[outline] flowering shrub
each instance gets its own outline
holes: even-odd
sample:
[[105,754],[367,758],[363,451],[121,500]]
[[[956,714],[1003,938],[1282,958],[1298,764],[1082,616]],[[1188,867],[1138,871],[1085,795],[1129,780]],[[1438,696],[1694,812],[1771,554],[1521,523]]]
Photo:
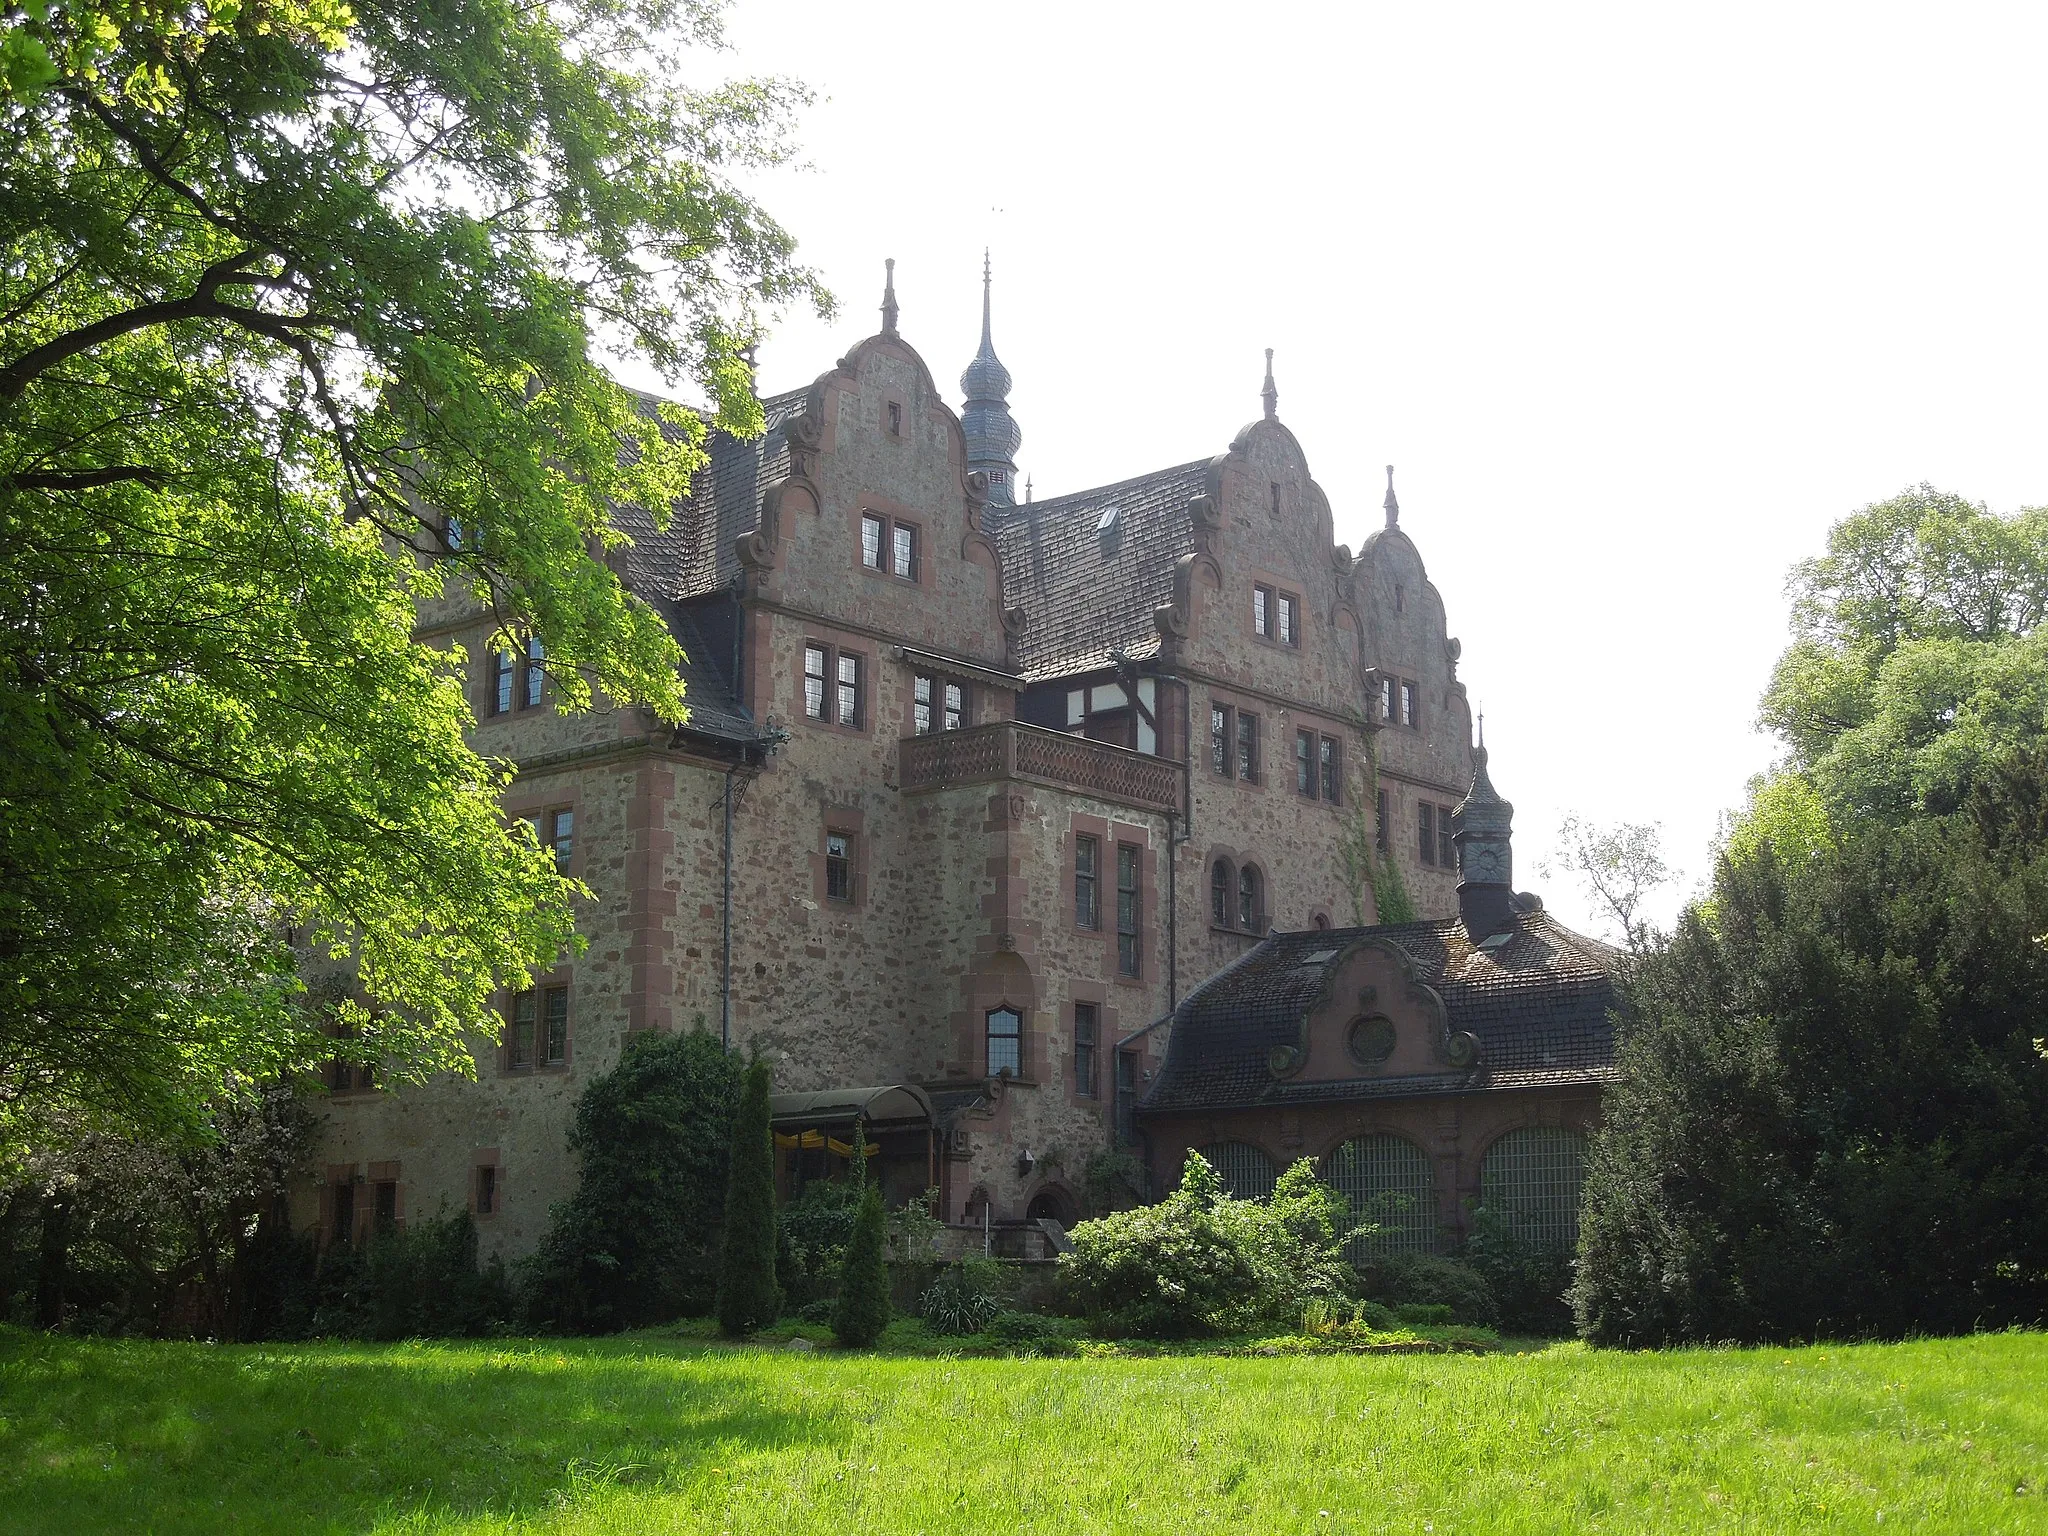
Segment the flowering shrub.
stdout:
[[1283,1172],[1269,1200],[1233,1200],[1208,1161],[1191,1151],[1178,1189],[1159,1203],[1081,1223],[1070,1235],[1074,1248],[1060,1259],[1061,1272],[1097,1331],[1114,1336],[1174,1338],[1234,1333],[1299,1317],[1307,1299],[1346,1295],[1352,1275],[1339,1250],[1350,1236],[1345,1199],[1320,1182],[1305,1159]]

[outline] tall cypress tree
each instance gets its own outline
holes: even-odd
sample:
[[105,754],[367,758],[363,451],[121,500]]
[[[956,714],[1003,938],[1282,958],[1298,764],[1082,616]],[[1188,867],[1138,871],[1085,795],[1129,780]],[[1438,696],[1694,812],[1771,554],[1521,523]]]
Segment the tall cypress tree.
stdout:
[[722,1332],[738,1338],[776,1321],[783,1297],[775,1275],[776,1232],[772,1138],[769,1101],[770,1073],[767,1061],[756,1059],[748,1068],[734,1121],[717,1312]]
[[832,1321],[834,1335],[843,1346],[861,1347],[874,1343],[888,1323],[891,1309],[885,1251],[886,1221],[879,1187],[867,1179],[865,1134],[857,1127],[853,1160],[854,1176],[862,1188],[853,1228],[844,1254],[840,1293]]

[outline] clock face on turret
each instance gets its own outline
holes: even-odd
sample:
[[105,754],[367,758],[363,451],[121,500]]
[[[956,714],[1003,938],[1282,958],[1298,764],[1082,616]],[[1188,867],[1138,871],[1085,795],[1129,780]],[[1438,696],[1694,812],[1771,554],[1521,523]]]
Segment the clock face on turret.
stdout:
[[1504,845],[1467,839],[1460,853],[1463,880],[1470,883],[1507,885],[1511,883],[1511,858],[1509,849]]

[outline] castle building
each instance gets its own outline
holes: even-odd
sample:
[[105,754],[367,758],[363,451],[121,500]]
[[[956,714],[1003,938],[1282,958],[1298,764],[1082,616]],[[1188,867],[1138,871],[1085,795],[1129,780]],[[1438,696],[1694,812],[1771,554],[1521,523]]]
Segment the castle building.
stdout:
[[[689,718],[678,726],[623,707],[557,714],[540,659],[489,650],[487,616],[451,597],[422,607],[421,636],[470,649],[479,750],[518,763],[506,803],[592,892],[578,916],[588,949],[503,1004],[504,1036],[478,1048],[476,1076],[387,1092],[337,1067],[325,1108],[321,1176],[298,1206],[331,1237],[446,1209],[474,1212],[487,1254],[529,1252],[575,1179],[567,1138],[575,1097],[637,1031],[706,1028],[773,1061],[783,1187],[831,1173],[861,1122],[892,1202],[933,1187],[949,1224],[1017,1232],[1083,1215],[1104,1153],[1123,1148],[1169,1183],[1187,1146],[1211,1147],[1235,1185],[1254,1189],[1291,1156],[1363,1153],[1358,1190],[1428,1188],[1416,1241],[1454,1234],[1492,1142],[1516,1130],[1570,1136],[1589,1123],[1606,1066],[1605,955],[1508,890],[1506,826],[1475,751],[1457,644],[1386,476],[1385,523],[1356,553],[1334,542],[1331,501],[1284,422],[1268,353],[1261,412],[1220,452],[1088,491],[1019,502],[1010,375],[996,356],[986,267],[982,333],[956,412],[900,329],[891,262],[880,327],[805,389],[762,401],[768,430],[754,442],[714,435],[708,464],[664,528],[627,507],[617,574],[667,618],[683,650]],[[1379,901],[1398,886],[1423,921],[1379,927]],[[1377,472],[1339,460],[1338,494],[1379,489]]]

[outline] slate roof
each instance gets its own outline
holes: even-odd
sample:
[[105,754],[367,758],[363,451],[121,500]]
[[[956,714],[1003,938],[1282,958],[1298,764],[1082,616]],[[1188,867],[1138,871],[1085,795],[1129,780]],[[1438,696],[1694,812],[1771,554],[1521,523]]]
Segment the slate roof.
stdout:
[[[1026,610],[1019,657],[1025,679],[1035,681],[1107,667],[1118,649],[1135,660],[1150,657],[1160,648],[1152,613],[1172,600],[1174,564],[1194,547],[1188,503],[1206,488],[1206,458],[1106,486],[988,513],[988,523],[1003,562],[1005,604]],[[1098,530],[1106,509],[1119,510],[1116,552],[1105,556]]]
[[671,630],[684,654],[680,670],[689,717],[684,729],[690,732],[727,741],[751,741],[760,734],[749,711],[737,701],[723,658],[702,632],[688,604],[656,604],[666,612]]
[[[1600,1082],[1612,1079],[1615,950],[1567,929],[1541,910],[1516,912],[1509,941],[1489,951],[1475,948],[1459,918],[1387,926],[1274,934],[1189,994],[1174,1014],[1166,1061],[1138,1109],[1140,1114],[1414,1096]],[[1320,991],[1325,973],[1352,940],[1387,939],[1408,953],[1418,980],[1443,997],[1451,1031],[1469,1031],[1480,1041],[1479,1065],[1464,1071],[1309,1082],[1275,1079],[1267,1064],[1272,1047],[1298,1043],[1302,1017]]]
[[613,508],[615,524],[634,541],[618,553],[621,576],[628,588],[653,603],[699,596],[722,588],[739,572],[734,541],[757,526],[761,501],[768,485],[788,472],[789,452],[783,428],[802,411],[807,389],[762,399],[767,428],[760,438],[747,442],[713,431],[706,444],[711,462],[695,476],[688,496],[674,506],[667,528],[657,531],[647,509],[623,504]]

